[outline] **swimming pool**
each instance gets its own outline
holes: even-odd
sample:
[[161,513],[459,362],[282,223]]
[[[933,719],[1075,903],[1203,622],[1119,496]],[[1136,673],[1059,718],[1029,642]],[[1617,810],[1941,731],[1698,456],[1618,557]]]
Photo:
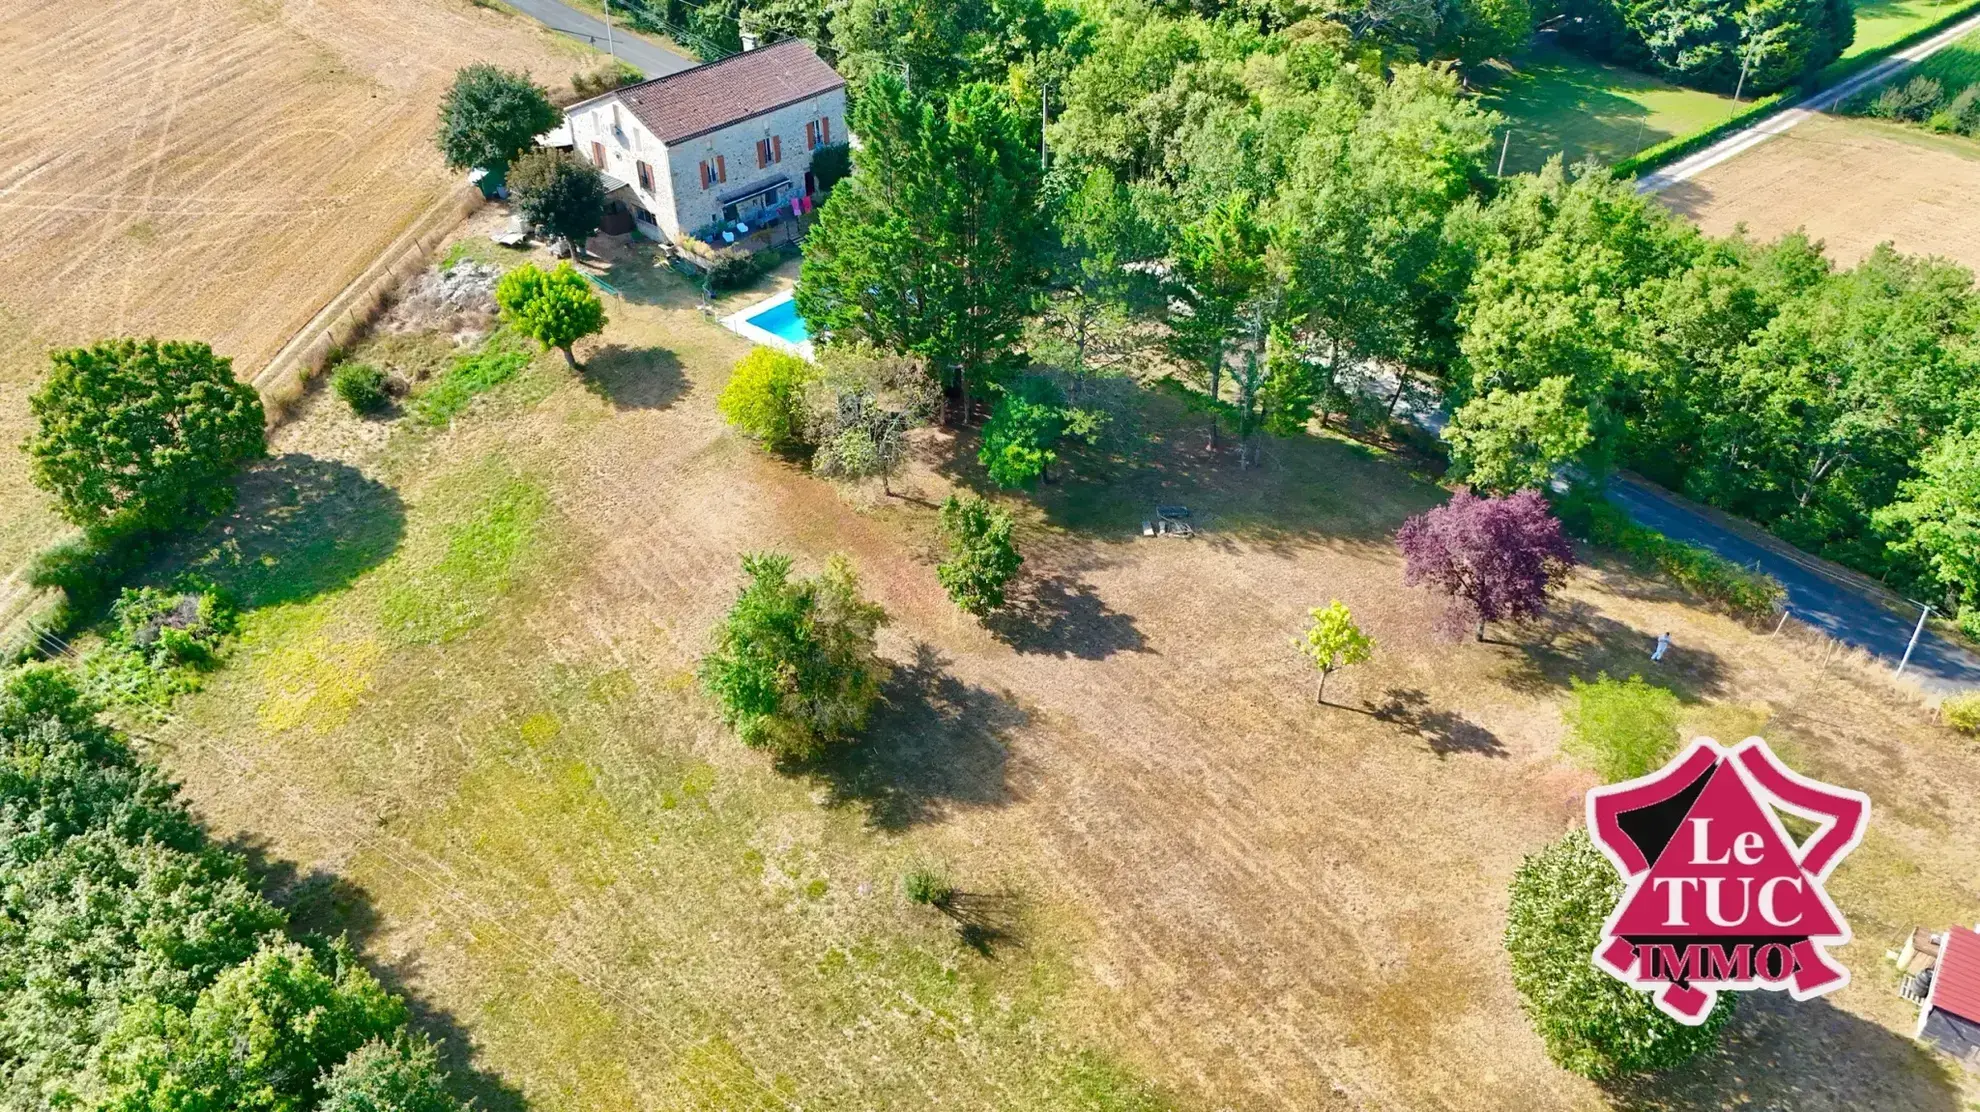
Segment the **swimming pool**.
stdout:
[[763,330],[793,345],[803,344],[811,340],[807,324],[799,314],[794,299],[786,299],[745,318],[747,323]]
[[813,358],[813,345],[808,326],[798,312],[792,292],[788,291],[750,306],[722,320],[723,325],[758,344],[786,351],[808,360]]

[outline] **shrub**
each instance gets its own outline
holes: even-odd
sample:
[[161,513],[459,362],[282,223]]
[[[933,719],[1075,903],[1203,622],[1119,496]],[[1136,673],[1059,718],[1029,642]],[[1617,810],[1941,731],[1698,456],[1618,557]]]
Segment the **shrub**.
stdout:
[[729,423],[774,451],[800,444],[805,436],[805,386],[818,376],[816,368],[804,359],[768,348],[757,347],[738,362],[718,399],[718,409]]
[[1931,115],[1943,99],[1943,89],[1939,82],[1927,76],[1917,76],[1902,85],[1893,84],[1883,89],[1871,103],[1868,110],[1871,115],[1883,118],[1912,122],[1922,121]]
[[1631,522],[1621,510],[1598,495],[1578,492],[1559,502],[1561,518],[1568,529],[1591,543],[1612,548],[1654,568],[1688,590],[1740,618],[1755,622],[1777,614],[1787,592],[1777,579],[1763,573],[1752,572],[1700,546],[1672,540],[1662,534]]
[[35,587],[60,589],[65,595],[64,613],[56,624],[66,626],[97,617],[112,600],[124,581],[149,558],[160,538],[155,533],[139,532],[110,536],[80,535],[40,551],[29,569],[29,580]]
[[834,744],[848,741],[860,730],[879,693],[880,664],[875,654],[875,633],[887,619],[883,609],[859,597],[857,578],[844,556],[834,556],[822,574],[812,579],[791,579],[791,558],[780,553],[745,554],[742,567],[749,580],[717,629],[714,648],[702,659],[698,672],[704,687],[720,704],[722,717],[744,743],[788,759],[810,759]]
[[1633,779],[1661,767],[1676,749],[1678,739],[1678,699],[1671,691],[1645,683],[1640,676],[1631,675],[1626,681],[1615,681],[1603,673],[1592,684],[1571,677],[1572,698],[1562,712],[1569,728],[1567,751],[1611,783]]
[[916,866],[903,875],[903,889],[910,902],[926,906],[943,907],[954,898],[954,888],[942,870],[926,866]]
[[939,527],[949,550],[950,559],[937,565],[937,579],[959,608],[979,618],[1003,606],[1006,587],[1023,562],[1012,537],[1014,524],[1010,514],[975,495],[949,495],[939,511]]
[[615,58],[593,70],[574,74],[571,80],[572,88],[579,98],[587,99],[643,80],[643,74],[634,66]]
[[739,249],[717,251],[707,271],[706,281],[709,289],[718,292],[736,290],[752,285],[779,263],[780,257],[774,252],[755,252]]
[[1513,878],[1505,939],[1514,985],[1551,1058],[1565,1069],[1598,1081],[1669,1069],[1712,1047],[1737,1004],[1734,993],[1721,993],[1713,1011],[1699,1027],[1682,1024],[1658,1010],[1647,994],[1629,987],[1591,963],[1603,924],[1623,893],[1623,882],[1583,829],[1576,829],[1563,839],[1524,860]]
[[55,496],[63,518],[98,536],[144,530],[170,531],[184,527],[190,518],[219,513],[233,504],[233,476],[241,463],[265,454],[263,405],[253,387],[235,380],[231,360],[215,354],[208,344],[122,338],[52,353],[50,373],[28,404],[38,426],[25,444],[34,483]]
[[1980,693],[1966,693],[1947,697],[1940,705],[1941,719],[1953,729],[1968,735],[1980,735]]
[[1955,621],[1956,627],[1963,637],[1980,644],[1980,607],[1966,607],[1961,609]]
[[116,625],[112,639],[149,660],[155,667],[208,666],[215,660],[215,648],[236,629],[236,611],[231,603],[216,587],[169,590],[145,587],[125,589],[111,612]]
[[316,1112],[461,1112],[463,1106],[448,1093],[434,1045],[424,1037],[407,1035],[393,1042],[375,1040],[348,1055],[323,1081],[323,1098]]
[[1004,390],[989,420],[983,428],[978,458],[994,482],[1003,489],[1028,487],[1041,479],[1050,482],[1050,466],[1058,460],[1057,445],[1065,430],[1065,401],[1056,385],[1043,378],[1028,378]]
[[331,377],[332,390],[356,413],[362,415],[375,413],[383,409],[389,402],[386,374],[379,368],[369,363],[346,363],[339,366]]

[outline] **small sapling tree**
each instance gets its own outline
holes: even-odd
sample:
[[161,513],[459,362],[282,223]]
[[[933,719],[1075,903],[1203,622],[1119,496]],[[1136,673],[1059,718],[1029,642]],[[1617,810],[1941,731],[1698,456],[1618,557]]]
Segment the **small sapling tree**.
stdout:
[[1396,537],[1405,558],[1404,584],[1426,585],[1450,597],[1451,604],[1440,623],[1440,631],[1455,640],[1471,627],[1482,641],[1486,622],[1530,618],[1541,612],[1551,592],[1564,582],[1574,565],[1573,548],[1539,492],[1530,489],[1500,498],[1480,498],[1460,488],[1447,503],[1405,520]]
[[1012,537],[1014,523],[1009,513],[974,495],[951,495],[944,501],[939,514],[940,529],[950,551],[950,559],[937,565],[938,580],[959,608],[980,618],[1003,606],[1006,588],[1023,561]]
[[545,350],[561,350],[572,370],[578,368],[573,346],[580,338],[600,332],[608,321],[601,301],[585,278],[566,262],[547,272],[528,262],[506,273],[498,284],[494,295],[503,317],[517,330],[539,342]]
[[1327,607],[1310,609],[1312,622],[1303,639],[1296,643],[1303,655],[1309,658],[1319,673],[1315,702],[1325,705],[1324,692],[1325,684],[1332,671],[1366,662],[1372,655],[1375,643],[1355,623],[1348,608],[1338,600],[1332,600]]

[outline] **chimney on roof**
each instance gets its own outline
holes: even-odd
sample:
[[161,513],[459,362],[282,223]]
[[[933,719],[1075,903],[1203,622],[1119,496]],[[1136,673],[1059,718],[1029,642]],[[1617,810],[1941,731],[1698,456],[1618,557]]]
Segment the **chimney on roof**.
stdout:
[[759,39],[756,33],[747,29],[739,29],[742,51],[747,52],[756,49],[759,45]]

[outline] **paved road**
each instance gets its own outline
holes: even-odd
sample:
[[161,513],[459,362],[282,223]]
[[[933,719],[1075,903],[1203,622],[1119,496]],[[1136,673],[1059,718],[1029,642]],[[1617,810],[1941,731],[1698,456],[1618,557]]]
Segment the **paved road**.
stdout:
[[[508,5],[541,22],[553,30],[590,43],[602,52],[606,50],[608,29],[601,18],[554,0],[504,0]],[[649,77],[661,76],[696,66],[697,61],[631,33],[615,17],[610,40],[617,56],[640,70]]]
[[[1905,615],[1878,602],[1868,590],[1823,569],[1823,562],[1805,554],[1790,557],[1746,538],[1677,501],[1656,487],[1619,477],[1609,484],[1609,497],[1637,521],[1675,539],[1697,544],[1741,565],[1758,568],[1778,579],[1788,591],[1788,606],[1793,616],[1844,642],[1864,648],[1895,666],[1901,659],[1916,620],[1916,609]],[[1906,670],[1929,688],[1946,691],[1980,687],[1980,658],[1928,629],[1922,635]]]
[[1638,179],[1638,192],[1655,193],[1694,176],[1795,127],[1817,113],[1828,110],[1859,91],[1882,82],[1898,72],[1935,53],[1980,28],[1980,14],[1960,22],[1931,37],[1895,53],[1878,64],[1826,90],[1822,90],[1748,128],[1735,132],[1704,150]]

